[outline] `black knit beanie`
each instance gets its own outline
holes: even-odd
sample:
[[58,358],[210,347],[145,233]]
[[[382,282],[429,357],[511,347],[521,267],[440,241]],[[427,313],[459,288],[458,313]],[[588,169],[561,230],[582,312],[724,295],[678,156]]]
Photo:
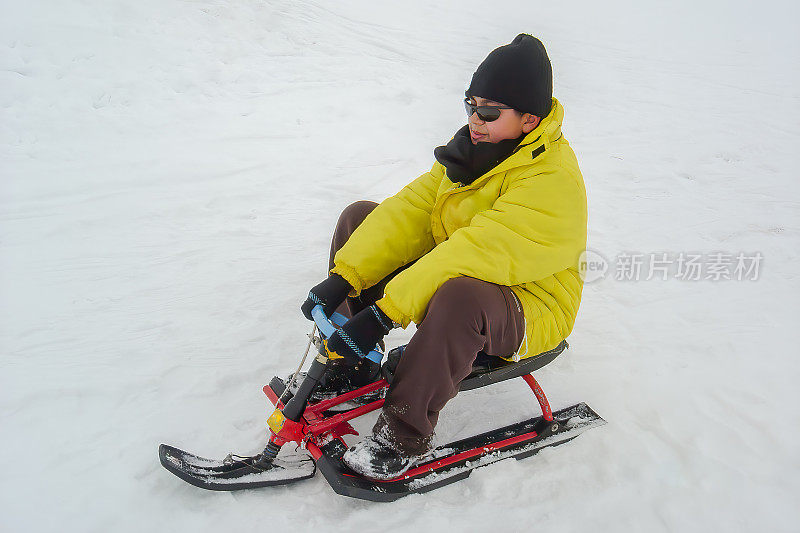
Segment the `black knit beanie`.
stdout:
[[522,112],[526,112],[543,118],[549,114],[551,108],[552,88],[552,71],[550,62],[543,44],[536,38],[527,34],[519,34],[511,43],[497,48],[490,53],[477,69],[465,96],[471,97],[478,96],[504,104]]

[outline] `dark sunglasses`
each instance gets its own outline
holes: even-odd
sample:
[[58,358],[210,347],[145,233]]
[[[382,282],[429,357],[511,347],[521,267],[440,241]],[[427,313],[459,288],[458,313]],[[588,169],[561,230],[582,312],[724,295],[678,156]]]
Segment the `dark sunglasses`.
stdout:
[[464,98],[464,104],[468,117],[471,117],[473,113],[477,113],[479,119],[486,122],[491,122],[496,120],[500,117],[502,109],[512,109],[514,108],[503,106],[479,106],[470,102],[468,98]]

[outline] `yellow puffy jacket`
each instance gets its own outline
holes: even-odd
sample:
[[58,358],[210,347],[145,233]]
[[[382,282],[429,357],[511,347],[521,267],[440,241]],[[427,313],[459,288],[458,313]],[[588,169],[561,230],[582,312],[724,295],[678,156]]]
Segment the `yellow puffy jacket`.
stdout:
[[439,163],[374,209],[335,255],[333,273],[339,274],[354,287],[353,295],[373,285],[401,266],[417,260],[388,283],[378,305],[391,319],[405,327],[412,321],[418,324],[424,317],[429,301],[441,285],[451,278],[466,276],[510,287],[522,304],[526,325],[525,336],[517,352],[508,359],[518,360],[553,348],[572,331],[580,301],[583,284],[579,271],[579,256],[585,250],[587,231],[587,208],[584,182],[574,153],[561,132],[563,108],[554,97],[552,111],[523,140],[513,154],[469,185],[458,185],[448,180],[445,168]]

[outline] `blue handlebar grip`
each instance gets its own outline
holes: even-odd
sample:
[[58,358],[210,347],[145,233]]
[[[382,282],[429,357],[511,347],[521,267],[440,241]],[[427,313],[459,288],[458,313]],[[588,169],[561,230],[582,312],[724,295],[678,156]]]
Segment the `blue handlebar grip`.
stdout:
[[335,332],[335,328],[324,312],[322,305],[316,305],[311,312],[314,321],[324,337],[327,339]]
[[[332,322],[324,313],[322,305],[316,305],[311,311],[313,319],[322,334],[326,339],[335,333],[336,329]],[[379,364],[380,364],[383,358],[383,353],[373,348],[365,357]],[[338,313],[334,313],[332,316],[339,326],[343,326],[346,322],[345,317]]]

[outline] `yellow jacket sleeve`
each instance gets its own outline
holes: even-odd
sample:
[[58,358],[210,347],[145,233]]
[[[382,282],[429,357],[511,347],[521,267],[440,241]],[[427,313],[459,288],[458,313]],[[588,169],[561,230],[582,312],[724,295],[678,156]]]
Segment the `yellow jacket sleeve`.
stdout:
[[493,203],[492,208],[475,215],[469,225],[455,230],[450,237],[388,283],[383,298],[376,303],[393,320],[405,327],[412,321],[418,323],[423,319],[430,299],[443,283],[454,277],[466,276],[502,285],[511,286],[539,280],[572,266],[577,267],[579,255],[585,247],[586,233],[586,194],[569,173],[556,171],[518,179]]
[[341,249],[334,256],[334,268],[329,272],[340,275],[352,285],[356,295],[363,289],[370,287],[398,268],[417,259],[432,249],[435,245],[431,230],[431,214],[439,185],[444,175],[444,168],[437,162],[431,170],[404,187],[400,192],[380,203],[355,230]]

